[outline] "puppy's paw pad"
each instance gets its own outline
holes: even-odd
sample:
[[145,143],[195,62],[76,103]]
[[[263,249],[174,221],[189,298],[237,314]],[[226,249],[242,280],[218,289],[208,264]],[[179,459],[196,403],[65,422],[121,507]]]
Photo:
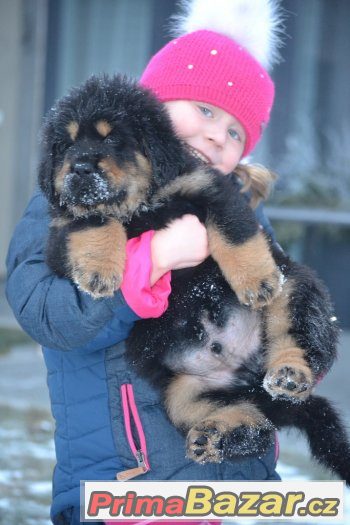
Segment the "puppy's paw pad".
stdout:
[[201,424],[191,428],[187,436],[186,449],[187,447],[187,457],[199,463],[219,463],[223,460],[222,445],[223,432],[218,429],[217,421],[206,421]]
[[313,386],[313,381],[311,371],[306,368],[303,370],[288,365],[279,368],[268,370],[265,376],[263,384],[265,389],[273,398],[282,397],[286,397],[293,401],[304,401],[311,393]]

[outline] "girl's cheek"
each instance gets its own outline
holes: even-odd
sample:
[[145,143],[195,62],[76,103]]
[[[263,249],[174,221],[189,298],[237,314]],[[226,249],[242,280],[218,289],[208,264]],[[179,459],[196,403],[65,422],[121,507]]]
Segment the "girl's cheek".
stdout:
[[237,152],[233,156],[226,160],[226,161],[224,164],[224,171],[226,175],[232,173],[230,172],[234,171],[238,164],[241,158],[241,154]]
[[224,176],[228,175],[229,174],[233,171],[236,166],[230,168],[225,165],[215,165],[214,168],[218,170]]

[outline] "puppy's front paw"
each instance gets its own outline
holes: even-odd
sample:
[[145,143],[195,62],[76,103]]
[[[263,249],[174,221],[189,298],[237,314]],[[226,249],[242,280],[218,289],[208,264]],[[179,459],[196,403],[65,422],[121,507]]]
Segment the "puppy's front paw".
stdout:
[[260,277],[254,278],[254,275],[240,284],[236,285],[234,289],[239,301],[244,305],[254,309],[258,309],[270,304],[273,300],[280,292],[282,288],[283,276],[276,266],[269,275],[265,276],[261,279]]
[[123,226],[116,221],[110,220],[101,226],[93,228],[92,227],[74,231],[69,234],[67,255],[68,261],[69,275],[78,287],[95,298],[111,297],[121,284],[123,276],[126,256],[126,234]]
[[209,246],[211,254],[214,259],[218,264],[224,276],[236,295],[241,304],[248,306],[254,309],[258,309],[270,304],[282,289],[283,277],[274,260],[267,241],[263,233],[259,230],[255,235],[240,243],[231,243],[216,229],[209,225],[207,229],[208,233]]
[[287,365],[281,367],[268,370],[263,381],[263,385],[266,391],[270,394],[272,398],[276,398],[280,397],[287,398],[291,401],[296,403],[301,402],[307,399],[311,393],[314,383],[311,370],[305,366],[303,369]]
[[89,268],[88,270],[81,267],[76,267],[73,272],[73,280],[79,289],[89,294],[94,298],[110,297],[113,296],[115,291],[120,287],[122,280],[122,274],[118,274],[117,272],[110,272]]

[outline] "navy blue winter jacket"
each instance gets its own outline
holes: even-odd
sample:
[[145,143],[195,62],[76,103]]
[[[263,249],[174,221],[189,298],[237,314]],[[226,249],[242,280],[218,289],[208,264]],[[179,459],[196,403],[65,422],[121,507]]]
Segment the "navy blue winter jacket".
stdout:
[[[51,514],[54,524],[65,523],[61,513],[70,508],[79,506],[80,480],[114,480],[117,472],[136,467],[139,461],[140,435],[135,436],[134,442],[128,441],[125,429],[133,415],[133,408],[128,416],[122,408],[121,391],[134,395],[147,447],[146,452],[150,470],[137,479],[237,479],[279,479],[275,471],[275,455],[273,447],[264,457],[220,464],[197,465],[185,458],[184,438],[169,422],[160,401],[158,392],[128,369],[124,359],[125,340],[138,317],[128,306],[120,292],[116,292],[113,298],[95,300],[77,289],[74,284],[53,274],[46,264],[44,254],[49,225],[48,204],[41,192],[36,191],[13,235],[7,259],[8,276],[7,287],[7,298],[20,325],[31,337],[42,345],[47,370],[52,412],[56,422],[55,441],[57,461],[53,479],[53,501]],[[257,213],[258,220],[272,236],[271,228],[260,207]]]

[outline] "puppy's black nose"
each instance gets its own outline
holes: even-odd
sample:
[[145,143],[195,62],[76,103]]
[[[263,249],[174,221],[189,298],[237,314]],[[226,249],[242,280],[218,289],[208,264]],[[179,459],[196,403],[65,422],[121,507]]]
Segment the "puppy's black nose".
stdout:
[[88,162],[83,162],[79,161],[81,162],[75,162],[72,166],[72,172],[77,174],[81,176],[90,174],[94,172],[94,167],[92,163]]

